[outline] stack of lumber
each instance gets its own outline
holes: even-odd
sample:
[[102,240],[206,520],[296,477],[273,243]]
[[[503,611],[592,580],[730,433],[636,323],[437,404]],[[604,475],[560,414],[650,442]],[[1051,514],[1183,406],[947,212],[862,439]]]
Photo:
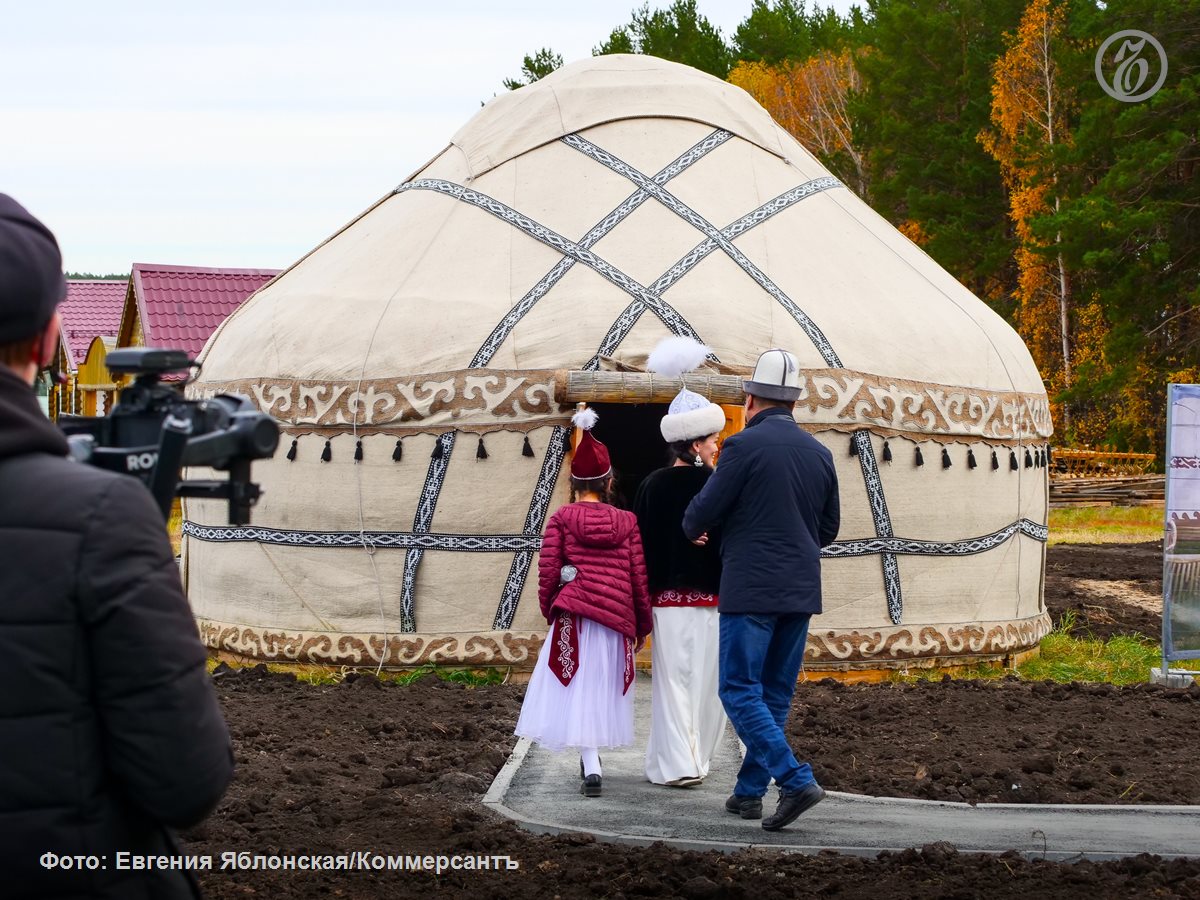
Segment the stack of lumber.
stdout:
[[1050,483],[1050,504],[1055,507],[1109,505],[1161,505],[1164,500],[1165,479],[1163,475],[1143,475],[1139,476],[1096,478],[1051,478]]

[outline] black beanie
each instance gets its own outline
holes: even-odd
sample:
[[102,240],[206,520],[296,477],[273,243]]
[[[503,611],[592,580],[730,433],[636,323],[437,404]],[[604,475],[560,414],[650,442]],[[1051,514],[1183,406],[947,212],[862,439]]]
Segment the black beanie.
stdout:
[[53,234],[38,220],[8,195],[0,194],[0,344],[31,338],[45,327],[65,295],[66,285],[62,270],[61,254]]

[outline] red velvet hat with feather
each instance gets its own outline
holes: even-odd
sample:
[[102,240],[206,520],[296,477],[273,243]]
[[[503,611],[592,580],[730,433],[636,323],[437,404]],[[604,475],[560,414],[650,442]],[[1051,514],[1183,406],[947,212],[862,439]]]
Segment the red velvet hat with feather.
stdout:
[[609,453],[605,445],[593,436],[591,431],[599,417],[594,410],[585,408],[576,412],[572,417],[572,423],[584,432],[573,454],[570,469],[571,475],[578,479],[594,479],[609,476],[612,471]]

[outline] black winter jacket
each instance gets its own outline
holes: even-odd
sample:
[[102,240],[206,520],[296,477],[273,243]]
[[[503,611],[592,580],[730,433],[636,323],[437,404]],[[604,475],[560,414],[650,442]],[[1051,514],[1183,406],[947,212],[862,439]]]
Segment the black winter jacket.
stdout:
[[687,508],[682,529],[690,539],[720,527],[723,569],[719,597],[719,612],[771,614],[821,612],[820,548],[836,539],[840,523],[838,484],[831,452],[797,425],[789,410],[770,407],[756,415],[742,432],[725,439],[714,475]]
[[[118,870],[117,851],[140,855],[172,853],[175,845],[168,828],[190,826],[205,817],[221,798],[234,770],[231,746],[160,514],[148,491],[138,481],[67,460],[65,439],[43,415],[29,386],[0,364],[0,896],[7,898],[115,898],[137,900],[199,896],[191,873]],[[43,869],[38,859],[45,853],[98,856],[103,869]]]
[[710,594],[719,593],[721,573],[719,538],[714,532],[704,547],[696,546],[684,535],[682,525],[684,511],[710,478],[712,469],[689,465],[667,467],[652,472],[639,486],[634,507],[642,537],[650,594],[667,589],[697,591]]

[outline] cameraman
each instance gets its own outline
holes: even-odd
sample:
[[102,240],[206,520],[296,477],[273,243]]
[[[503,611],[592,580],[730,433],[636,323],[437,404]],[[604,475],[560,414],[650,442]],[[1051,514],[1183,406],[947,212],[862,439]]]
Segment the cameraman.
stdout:
[[[64,437],[41,412],[31,386],[38,371],[53,360],[60,328],[56,307],[66,293],[60,254],[52,233],[11,198],[0,193],[0,893],[7,898],[194,898],[200,893],[191,871],[118,870],[116,852],[160,856],[179,852],[169,827],[185,827],[201,821],[218,803],[234,771],[230,739],[205,667],[205,655],[180,582],[160,511],[140,482],[69,461]],[[41,855],[99,857],[99,866],[45,867]]]

